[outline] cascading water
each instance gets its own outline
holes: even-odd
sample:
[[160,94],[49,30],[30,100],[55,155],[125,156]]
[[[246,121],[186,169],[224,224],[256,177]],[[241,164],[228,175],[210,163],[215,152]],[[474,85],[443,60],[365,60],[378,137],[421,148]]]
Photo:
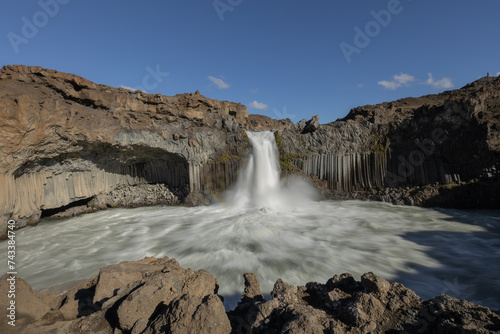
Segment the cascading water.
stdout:
[[279,152],[276,143],[274,133],[269,131],[261,132],[246,132],[252,149],[249,159],[245,168],[240,175],[234,189],[227,191],[225,195],[225,201],[230,207],[243,208],[253,208],[280,209],[309,201],[314,198],[315,192],[314,188],[303,180],[297,179],[289,179],[286,185],[280,182],[280,175]]
[[[291,284],[297,285],[312,281],[325,282],[335,274],[349,272],[359,279],[362,273],[371,271],[388,279],[394,279],[414,290],[424,298],[431,298],[442,293],[448,293],[455,297],[468,299],[495,309],[500,308],[500,281],[492,279],[500,272],[500,212],[491,211],[480,212],[395,206],[385,203],[354,201],[311,201],[310,186],[302,182],[280,182],[278,156],[273,134],[269,132],[247,133],[253,151],[234,189],[227,193],[227,206],[193,207],[151,207],[131,209],[112,209],[56,222],[42,222],[36,227],[26,228],[16,232],[16,261],[19,265],[18,274],[37,290],[69,281],[89,278],[97,273],[100,267],[126,260],[137,260],[147,256],[176,258],[184,268],[206,269],[219,280],[226,307],[233,308],[243,292],[243,273],[252,272],[257,275],[263,292],[270,292],[275,281],[280,278]],[[0,242],[6,250],[6,241]]]
[[280,187],[280,171],[278,159],[278,149],[275,142],[275,138],[272,132],[267,131],[265,132],[246,132],[252,148],[252,151],[246,167],[239,176],[235,190],[229,192],[230,196],[228,199],[231,205],[241,207],[260,207],[271,204],[273,199],[279,191]]

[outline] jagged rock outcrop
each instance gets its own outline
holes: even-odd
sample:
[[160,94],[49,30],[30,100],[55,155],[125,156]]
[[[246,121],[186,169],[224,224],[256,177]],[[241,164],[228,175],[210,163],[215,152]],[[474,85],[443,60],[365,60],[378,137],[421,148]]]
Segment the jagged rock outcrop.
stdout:
[[320,125],[319,120],[319,116],[317,115],[315,116],[313,116],[313,118],[305,123],[302,133],[308,133],[313,132],[319,129]]
[[[142,260],[103,267],[96,276],[65,289],[34,291],[22,279],[16,278],[16,327],[8,325],[6,316],[0,319],[0,332],[5,333],[41,334],[140,333],[150,334],[163,333],[389,333],[495,333],[500,330],[500,314],[484,307],[443,295],[425,301],[399,283],[391,283],[371,273],[364,274],[359,283],[349,274],[335,275],[325,284],[311,282],[303,286],[295,287],[280,279],[275,283],[270,300],[266,300],[260,290],[257,278],[254,274],[245,273],[245,288],[240,302],[235,309],[226,313],[221,298],[217,295],[218,281],[205,270],[196,271],[181,268],[175,260],[167,258],[146,258]],[[6,295],[9,283],[4,275],[0,282],[0,293]],[[1,298],[0,307],[6,309],[7,298]]]
[[[8,333],[136,333],[231,333],[231,327],[221,299],[217,294],[219,282],[205,270],[196,271],[181,268],[175,260],[167,259],[146,258],[135,262],[126,262],[101,268],[98,275],[69,289],[57,293],[45,291],[45,295],[32,291],[26,283],[18,278],[17,282],[25,293],[17,296],[17,317],[15,327],[8,325],[4,319],[0,319],[0,332]],[[5,277],[1,278],[0,291],[5,292]],[[5,297],[0,304],[4,306]]]
[[[336,275],[325,284],[311,282],[299,287],[292,286],[280,279],[275,283],[271,300],[257,300],[243,293],[242,300],[236,309],[228,313],[232,325],[233,333],[473,333],[493,333],[500,330],[500,315],[484,307],[443,295],[425,302],[412,291],[397,283],[391,283],[371,273],[363,274],[359,283],[349,274]],[[247,285],[257,284],[249,281],[245,275]]]

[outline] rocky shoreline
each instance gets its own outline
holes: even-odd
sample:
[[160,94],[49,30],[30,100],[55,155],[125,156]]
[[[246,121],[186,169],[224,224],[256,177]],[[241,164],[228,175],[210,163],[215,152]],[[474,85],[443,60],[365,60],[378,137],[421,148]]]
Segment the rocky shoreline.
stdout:
[[[335,275],[325,283],[310,282],[300,287],[291,286],[281,279],[277,280],[271,293],[271,299],[266,300],[260,290],[257,277],[251,273],[244,274],[245,286],[239,305],[233,310],[226,310],[218,293],[219,285],[218,280],[204,270],[183,269],[173,258],[146,258],[138,261],[125,262],[101,268],[98,275],[72,286],[41,291],[33,291],[29,285],[20,278],[16,279],[16,297],[17,313],[14,327],[7,324],[7,316],[0,320],[0,332],[5,333],[67,334],[86,333],[114,334],[121,333],[349,333],[497,333],[500,329],[500,312],[444,295],[425,301],[399,283],[391,283],[371,273],[365,273],[358,282],[349,274]],[[0,282],[0,292],[6,295],[9,288],[8,276],[4,275]],[[7,309],[7,299],[0,299],[0,307]]]
[[[367,191],[355,191],[348,193],[332,191],[321,185],[321,181],[310,177],[298,174],[300,177],[316,185],[320,200],[360,200],[386,202],[394,205],[470,209],[499,209],[500,197],[500,183],[499,179],[476,180],[462,183],[442,185],[438,184],[422,186],[389,188],[373,188]],[[130,186],[119,186],[109,193],[96,196],[89,200],[79,201],[67,206],[48,211],[39,219],[53,220],[70,218],[83,214],[91,213],[112,208],[131,208],[162,205],[177,206],[183,205],[190,206],[209,205],[213,204],[210,198],[199,193],[191,193],[186,189],[173,189],[162,183],[160,184],[142,184]],[[27,222],[23,225],[18,224],[18,228],[37,224]]]

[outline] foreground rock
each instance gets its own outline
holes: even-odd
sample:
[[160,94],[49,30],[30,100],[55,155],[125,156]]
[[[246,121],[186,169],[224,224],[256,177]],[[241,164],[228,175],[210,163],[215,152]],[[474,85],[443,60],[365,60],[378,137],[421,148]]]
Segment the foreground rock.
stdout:
[[[33,291],[26,282],[18,278],[16,282],[17,290],[16,300],[17,310],[15,327],[9,326],[5,317],[0,320],[0,333],[66,334],[95,333],[109,334],[126,333],[324,333],[497,333],[500,329],[500,315],[484,307],[443,295],[424,302],[412,291],[397,283],[391,284],[384,279],[367,272],[358,283],[350,274],[336,275],[324,284],[312,282],[300,287],[291,286],[279,278],[271,292],[272,300],[265,300],[255,274],[245,274],[245,287],[241,301],[235,310],[226,313],[221,298],[217,293],[219,287],[216,279],[204,270],[195,271],[181,268],[175,260],[166,258],[146,258],[139,261],[122,263],[101,268],[97,276],[62,291]],[[6,274],[0,281],[0,292],[5,296],[9,287]],[[6,298],[1,298],[0,305],[1,309],[7,309]]]
[[[68,290],[57,293],[45,292],[45,296],[32,290],[20,280],[23,293],[17,296],[18,308],[18,318],[15,329],[9,326],[2,317],[1,332],[30,333],[170,333],[231,333],[231,328],[223,304],[217,293],[219,285],[216,279],[204,270],[196,271],[181,268],[175,260],[148,258],[135,262],[126,262],[102,268],[98,275]],[[3,276],[1,289],[3,294],[5,281]]]
[[484,307],[443,295],[425,302],[412,291],[397,283],[391,283],[371,273],[363,274],[360,282],[355,281],[350,274],[336,275],[325,284],[312,282],[300,287],[290,285],[280,279],[276,283],[271,293],[272,299],[267,301],[255,297],[260,295],[255,277],[246,275],[246,292],[242,297],[242,301],[235,310],[228,313],[234,333],[446,333],[497,333],[500,329],[500,315]]

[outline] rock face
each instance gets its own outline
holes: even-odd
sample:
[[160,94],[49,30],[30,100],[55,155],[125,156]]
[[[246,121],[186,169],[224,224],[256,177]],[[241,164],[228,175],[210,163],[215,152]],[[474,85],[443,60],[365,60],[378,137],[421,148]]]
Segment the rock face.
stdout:
[[208,203],[208,195],[226,190],[235,180],[249,149],[245,131],[274,130],[279,149],[282,175],[298,174],[313,181],[325,198],[369,198],[388,201],[397,204],[500,208],[500,78],[485,77],[458,90],[438,94],[355,108],[344,118],[332,123],[320,125],[318,116],[295,124],[288,120],[275,120],[259,115],[249,115],[245,106],[237,103],[212,100],[203,96],[198,92],[167,97],[96,84],[75,75],[30,66],[5,66],[0,72],[0,132],[3,140],[0,149],[0,237],[4,239],[8,219],[15,219],[18,228],[37,223],[43,217],[66,217],[116,206],[131,206],[186,203],[195,205]]
[[[99,85],[77,76],[37,67],[7,66],[0,71],[0,131],[2,138],[0,149],[0,186],[3,190],[0,200],[1,234],[5,231],[5,222],[9,219],[17,220],[18,227],[37,223],[40,217],[66,210],[75,205],[81,208],[72,213],[92,211],[83,207],[98,195],[110,197],[110,205],[132,206],[183,201],[190,192],[221,191],[236,179],[241,158],[245,156],[247,144],[243,126],[248,116],[247,108],[240,104],[209,99],[197,94],[182,94],[170,97]],[[159,200],[151,199],[121,200],[120,189],[143,184],[164,184],[169,192],[176,193],[177,200],[165,195],[165,191],[158,191]]]
[[[122,263],[101,268],[98,275],[65,290],[34,292],[23,279],[17,278],[17,316],[15,328],[7,324],[4,316],[0,321],[0,332],[5,333],[41,334],[132,333],[157,334],[162,333],[352,333],[497,333],[500,329],[500,314],[478,305],[444,295],[425,301],[399,283],[391,283],[371,273],[363,275],[359,283],[349,274],[335,275],[325,284],[311,282],[303,286],[295,287],[280,279],[275,283],[270,300],[265,300],[260,290],[256,275],[245,273],[245,287],[241,300],[236,309],[226,313],[221,298],[217,295],[218,281],[205,270],[196,271],[181,268],[175,260],[167,258],[146,258],[139,261]],[[7,276],[3,276],[0,285],[0,292],[5,295],[8,289]],[[5,297],[0,302],[1,307],[7,307]]]
[[[355,108],[344,118],[317,128],[314,132],[306,131],[314,119],[309,122],[289,125],[275,134],[280,148],[282,169],[289,172],[313,175],[329,189],[331,197],[384,199],[399,204],[433,205],[463,207],[499,208],[500,171],[500,78],[485,77],[458,90],[416,98],[408,98],[388,103]],[[386,196],[389,188],[393,196]]]

